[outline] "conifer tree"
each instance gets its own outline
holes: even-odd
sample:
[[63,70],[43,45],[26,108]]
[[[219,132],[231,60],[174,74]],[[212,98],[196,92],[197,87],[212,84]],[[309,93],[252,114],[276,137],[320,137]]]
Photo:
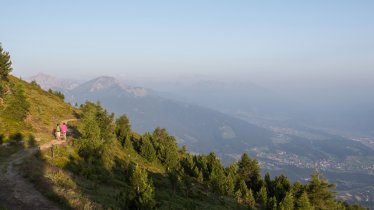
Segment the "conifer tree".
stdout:
[[101,139],[105,141],[109,141],[113,139],[115,139],[115,130],[114,117],[114,113],[109,114],[100,104],[99,102],[95,104],[96,110],[96,119],[98,123],[100,130],[100,135]]
[[203,174],[201,170],[199,170],[198,173],[197,177],[197,181],[200,183],[203,183],[204,181],[204,179]]
[[195,166],[192,155],[188,154],[185,154],[184,158],[181,159],[180,163],[183,168],[185,173],[190,176],[192,177],[196,177],[198,172],[194,170],[198,170]]
[[234,194],[235,188],[235,184],[237,181],[236,174],[237,176],[237,165],[236,163],[232,163],[227,167],[225,171],[226,171],[226,190],[229,195],[230,195]]
[[253,159],[253,160],[249,157],[247,153],[244,153],[241,158],[241,159],[238,163],[238,173],[239,177],[245,181],[248,187],[253,189],[257,191],[259,189],[261,180],[260,168],[258,163],[257,160]]
[[311,205],[315,207],[317,209],[334,209],[336,206],[335,196],[337,194],[331,191],[330,190],[336,186],[328,183],[325,179],[320,173],[316,172],[316,173],[312,174],[311,178],[306,188]]
[[198,167],[194,164],[193,171],[192,169],[193,173],[193,177],[197,178],[199,175],[200,171]]
[[208,156],[210,160],[208,166],[208,167],[210,171],[209,182],[210,187],[214,190],[213,191],[219,195],[223,195],[225,193],[226,185],[226,178],[225,174],[224,169],[220,161],[215,155],[216,154],[212,153]]
[[271,197],[275,195],[274,189],[275,189],[273,181],[272,182],[271,177],[268,171],[265,175],[264,180],[266,187],[268,197]]
[[237,189],[235,194],[237,195],[239,194],[241,195],[241,199],[243,199],[246,195],[248,191],[248,188],[244,180],[240,180],[238,184]]
[[235,193],[235,198],[236,198],[238,203],[241,203],[242,199],[242,193],[239,188]]
[[124,114],[116,120],[115,124],[116,126],[115,131],[117,139],[123,144],[121,145],[123,145],[126,138],[128,136],[131,129],[131,126],[129,121],[126,115],[127,114]]
[[150,137],[146,135],[142,137],[142,142],[140,150],[140,154],[149,161],[151,162],[156,159],[156,152],[149,138],[151,138]]
[[292,185],[291,189],[291,193],[292,192],[295,198],[299,198],[304,191],[305,190],[305,186],[299,181],[297,181]]
[[246,194],[245,198],[245,202],[250,208],[250,209],[254,208],[256,203],[255,204],[255,199],[253,195],[252,189],[249,189]]
[[229,173],[226,177],[225,182],[226,180],[225,185],[225,191],[226,191],[228,195],[232,195],[234,193],[235,185],[235,179],[234,175],[230,174]]
[[[103,151],[103,146],[104,142],[101,138],[101,130],[99,126],[99,122],[98,122],[96,117],[97,111],[96,107],[93,103],[87,102],[86,104],[82,105],[82,109],[81,118],[78,124],[78,128],[81,135],[75,146],[77,149],[80,156],[84,158],[85,162],[89,164],[89,166],[95,166],[101,158],[101,155]],[[91,174],[85,174],[88,176]]]
[[268,200],[267,209],[272,210],[277,210],[277,201],[275,196],[272,197]]
[[301,210],[312,210],[314,209],[311,205],[309,201],[308,195],[307,194],[305,190],[297,200],[296,199],[295,205],[296,209]]
[[294,198],[291,192],[287,192],[284,198],[280,203],[279,206],[279,210],[290,210],[294,209]]
[[133,146],[133,145],[130,135],[128,135],[130,134],[126,135],[125,141],[123,147],[127,149],[131,149],[130,150],[134,149]]
[[94,108],[89,105],[87,105],[84,110],[83,108],[81,119],[78,125],[79,130],[81,134],[81,138],[86,139],[99,139],[100,135],[100,129],[96,119],[96,112]]
[[256,196],[257,200],[257,203],[261,205],[259,206],[262,206],[263,209],[267,204],[268,197],[267,195],[267,191],[265,186],[262,186],[259,191],[258,191]]
[[274,181],[273,182],[273,187],[275,187],[274,191],[274,195],[277,199],[278,201],[282,201],[286,195],[286,194],[290,189],[291,186],[289,181],[286,176],[282,175],[275,177]]
[[129,179],[132,189],[132,195],[130,199],[132,200],[132,204],[133,206],[134,204],[137,209],[153,209],[155,205],[154,194],[154,188],[152,184],[148,178],[148,175],[146,171],[142,169],[137,165],[136,165],[132,167],[132,169],[131,174]]
[[216,169],[211,173],[211,175],[209,179],[210,180],[209,185],[213,191],[214,192],[219,195],[224,195],[226,191],[226,178],[222,170]]
[[183,177],[182,179],[183,185],[186,195],[187,199],[189,197],[192,185],[192,178],[189,176],[183,173]]
[[180,176],[176,170],[174,169],[170,170],[168,173],[168,177],[170,182],[172,186],[173,191],[173,195],[175,194],[176,190],[177,187],[179,182],[180,182]]
[[5,112],[4,110],[4,115],[8,116],[8,117],[17,121],[22,121],[26,118],[29,111],[30,105],[26,98],[23,87],[21,85],[17,85],[14,89],[13,95],[8,102],[8,107],[7,105]]
[[154,145],[156,149],[157,153],[157,156],[166,168],[168,170],[173,168],[176,167],[179,162],[179,153],[178,148],[175,137],[171,136],[167,133],[166,129],[156,128],[153,133],[152,136],[153,141],[154,139]]
[[7,77],[9,73],[13,70],[11,66],[12,65],[12,61],[11,63],[9,52],[3,50],[2,45],[0,42],[0,80],[7,80]]

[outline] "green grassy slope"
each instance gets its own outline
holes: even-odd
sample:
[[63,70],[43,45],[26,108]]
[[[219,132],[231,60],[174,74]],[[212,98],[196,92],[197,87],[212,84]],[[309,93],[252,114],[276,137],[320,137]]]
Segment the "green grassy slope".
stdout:
[[65,209],[121,209],[118,195],[122,191],[127,192],[131,189],[127,181],[127,175],[125,170],[119,170],[131,162],[137,163],[139,166],[148,171],[149,176],[152,181],[155,188],[155,197],[157,209],[215,209],[219,210],[232,209],[249,209],[243,205],[238,204],[233,197],[223,196],[219,196],[206,189],[206,186],[196,181],[192,181],[192,184],[188,190],[181,186],[174,191],[162,165],[158,161],[149,162],[132,150],[122,149],[120,145],[113,146],[112,154],[117,156],[118,165],[105,180],[93,180],[75,174],[71,172],[71,164],[68,157],[77,155],[72,147],[64,145],[56,147],[53,159],[50,151],[46,151],[29,159],[21,165],[21,170],[24,177],[31,181],[42,193]]
[[[250,206],[258,208],[280,206],[286,198],[287,193],[292,196],[296,192],[310,193],[311,198],[315,198],[317,205],[339,206],[345,209],[342,203],[337,203],[328,187],[325,187],[316,194],[309,185],[300,186],[292,193],[292,187],[285,176],[272,180],[262,181],[258,162],[243,155],[240,163],[232,168],[224,169],[219,160],[213,153],[203,157],[193,157],[184,150],[177,147],[175,138],[162,129],[156,129],[154,133],[141,135],[128,129],[123,137],[118,129],[125,128],[124,124],[118,127],[113,115],[101,108],[99,104],[87,103],[81,106],[80,110],[75,109],[57,96],[42,90],[37,84],[30,84],[14,77],[10,77],[9,86],[13,90],[4,97],[5,101],[4,105],[0,107],[0,134],[4,135],[8,141],[16,134],[27,136],[32,135],[41,144],[54,138],[52,133],[55,125],[65,119],[80,118],[77,122],[69,125],[76,139],[67,145],[55,145],[51,149],[40,151],[17,166],[23,176],[29,180],[45,196],[59,204],[62,209],[132,209],[136,206],[142,206],[142,209],[148,209],[141,203],[143,198],[156,209],[249,209]],[[10,153],[22,148],[21,144],[12,144],[7,147],[0,147],[0,161],[7,161]],[[257,196],[260,188],[265,189],[265,196],[270,197],[269,201],[265,201],[260,195],[255,202],[252,192]],[[320,192],[331,197],[328,202],[317,203],[321,200],[315,196]],[[28,107],[24,120],[17,120],[16,116],[24,107]],[[177,172],[176,185],[172,186],[173,172]],[[319,178],[313,186],[323,186],[326,182],[320,182]],[[232,181],[229,194],[228,177]],[[152,153],[150,148],[154,149],[154,158],[149,158]],[[247,185],[252,187],[256,191],[248,190]],[[29,106],[18,106],[28,102]],[[147,140],[152,143],[146,147]],[[251,178],[246,183],[245,178]],[[329,207],[320,209],[334,209]]]
[[[4,98],[4,104],[0,108],[0,135],[3,135],[3,142],[9,141],[9,137],[13,136],[18,133],[19,133],[26,137],[30,135],[33,135],[37,141],[44,142],[53,139],[53,130],[56,124],[65,119],[74,118],[74,108],[68,104],[64,103],[62,99],[53,94],[47,92],[43,90],[37,85],[28,83],[13,76],[9,76],[8,86],[10,87],[10,93],[6,94]],[[13,114],[8,113],[10,102],[18,100],[13,92],[17,87],[22,89],[24,93],[23,93],[29,105],[29,110],[26,119],[22,120],[15,120]]]

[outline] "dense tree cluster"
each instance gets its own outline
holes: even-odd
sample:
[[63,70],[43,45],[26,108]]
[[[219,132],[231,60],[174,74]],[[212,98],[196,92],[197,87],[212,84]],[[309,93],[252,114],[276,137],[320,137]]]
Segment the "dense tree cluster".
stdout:
[[65,96],[62,92],[53,90],[51,89],[49,89],[48,92],[52,94],[57,96],[58,97],[63,100],[65,99]]
[[[263,177],[261,176],[259,163],[245,152],[239,160],[226,167],[225,168],[215,153],[204,155],[193,155],[187,152],[185,147],[179,150],[175,138],[162,128],[157,128],[151,133],[146,133],[142,135],[137,134],[131,130],[130,122],[125,114],[116,119],[98,104],[87,102],[81,106],[81,118],[78,127],[80,134],[80,138],[77,142],[76,146],[78,153],[84,164],[80,169],[81,173],[85,175],[94,173],[99,174],[103,172],[95,170],[96,166],[100,165],[106,168],[114,167],[114,158],[113,145],[119,145],[125,151],[133,151],[137,153],[150,163],[159,163],[164,167],[172,189],[173,194],[177,191],[182,191],[187,198],[191,195],[191,189],[193,185],[202,185],[208,191],[220,197],[230,197],[235,198],[239,205],[243,205],[251,209],[274,209],[278,210],[299,209],[311,210],[316,209],[363,209],[362,207],[349,205],[335,200],[335,193],[331,191],[334,185],[330,184],[318,173],[314,173],[307,185],[299,182],[291,183],[286,176],[282,175],[272,178],[268,173]],[[149,209],[156,208],[155,193],[155,188],[146,171],[136,163],[130,163],[122,169],[131,189],[122,189],[118,196],[118,201],[123,209]]]
[[114,114],[108,114],[106,110],[103,109],[99,103],[95,103],[88,102],[81,106],[81,117],[79,125],[78,123],[78,128],[80,135],[79,139],[75,143],[75,148],[79,157],[72,163],[76,163],[71,166],[73,170],[89,178],[103,175],[103,177],[109,174],[108,172],[114,164],[114,157],[111,153],[113,142],[115,142],[115,137],[114,133],[115,127],[113,122],[114,118]]

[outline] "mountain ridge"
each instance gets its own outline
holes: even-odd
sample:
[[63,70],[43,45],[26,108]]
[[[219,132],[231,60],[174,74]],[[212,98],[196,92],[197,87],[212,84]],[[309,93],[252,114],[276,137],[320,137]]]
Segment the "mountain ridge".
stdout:
[[[98,190],[87,191],[93,187],[85,184],[81,185],[77,185],[76,182],[81,181],[83,177],[89,178],[83,182],[94,182],[99,177],[109,179],[105,185],[118,187],[118,182],[125,193],[132,190],[131,189],[123,188],[123,186],[132,186],[133,180],[133,174],[137,166],[131,171],[131,164],[129,163],[122,165],[118,165],[120,161],[128,160],[131,156],[131,160],[136,161],[135,163],[144,164],[150,167],[155,167],[162,172],[162,168],[168,169],[167,165],[163,166],[157,166],[157,163],[147,162],[148,159],[142,159],[148,157],[149,153],[144,152],[147,144],[146,143],[149,137],[153,143],[147,146],[154,144],[157,145],[154,141],[160,141],[159,143],[170,141],[175,141],[163,129],[156,129],[153,134],[147,133],[140,135],[135,133],[131,135],[132,140],[131,144],[136,153],[127,149],[122,150],[125,145],[121,145],[119,141],[112,142],[109,138],[107,141],[111,144],[102,144],[105,145],[111,145],[110,150],[104,148],[102,156],[95,152],[95,141],[100,139],[87,139],[81,138],[73,148],[67,147],[60,147],[56,148],[56,154],[53,152],[43,152],[38,156],[33,157],[22,165],[21,168],[24,177],[32,176],[28,178],[47,195],[56,197],[49,197],[55,199],[56,199],[64,205],[70,206],[78,206],[77,203],[72,203],[63,199],[70,198],[75,202],[76,202],[76,197],[75,199],[68,193],[64,193],[64,190],[68,189],[69,191],[80,192],[80,190],[73,190],[78,188],[97,196],[93,198],[90,196],[79,200],[82,202],[89,203],[92,198],[95,202],[90,205],[96,206],[97,203],[100,204],[98,207],[125,205],[135,205],[133,204],[122,204],[117,198],[119,197],[124,200],[133,199],[133,198],[124,197],[122,192],[116,195],[116,200],[111,196],[110,203],[105,202],[106,194]],[[176,154],[182,154],[181,165],[183,173],[190,173],[191,175],[192,181],[183,176],[183,183],[188,184],[192,182],[192,187],[187,185],[186,197],[183,201],[184,203],[192,199],[194,206],[215,206],[214,209],[222,209],[226,207],[235,205],[234,200],[231,194],[227,195],[229,197],[224,197],[225,200],[218,202],[219,200],[212,198],[218,198],[217,195],[221,194],[226,195],[226,191],[221,188],[223,182],[226,178],[226,173],[229,173],[230,169],[225,169],[220,165],[220,161],[213,152],[208,155],[201,155],[193,157],[185,153],[183,149],[179,151],[175,150]],[[115,131],[109,127],[111,126],[102,117],[112,119],[113,124],[113,116],[109,114],[101,108],[99,104],[88,103],[83,104],[84,108],[82,106],[82,112],[90,112],[89,106],[98,113],[92,115],[81,113],[81,123],[88,122],[90,116],[96,117],[92,123],[102,124],[98,127],[102,133]],[[224,134],[219,142],[220,144],[227,141],[230,142],[229,146],[234,145],[230,141],[238,135],[237,131],[238,127],[229,127],[219,124],[221,117],[220,113],[215,112],[213,119],[216,119],[217,125],[221,125],[216,128],[222,132],[219,134]],[[239,208],[244,207],[241,205],[249,205],[250,203],[257,206],[274,204],[275,206],[283,205],[281,201],[285,200],[285,195],[278,195],[270,200],[269,203],[264,203],[257,199],[255,204],[255,199],[252,194],[253,198],[247,197],[241,197],[237,202]],[[170,201],[170,196],[165,197],[162,193],[169,192],[171,193],[171,185],[167,184],[167,190],[165,190],[165,177],[155,174],[151,174],[157,186],[158,198],[168,202],[173,202],[173,206],[181,204],[174,201]],[[37,84],[23,84],[28,87],[29,91],[27,96],[30,97],[34,90],[38,91],[31,97],[40,98],[37,94],[45,94],[62,104],[64,104],[69,107],[59,98],[50,93],[48,93],[41,91]],[[190,112],[184,113],[180,113],[185,118],[191,118],[193,119],[204,114],[206,110],[191,105],[187,105],[182,103],[178,105],[180,106],[192,107],[196,115],[191,115]],[[205,190],[211,190],[218,194],[211,194],[205,193],[205,197],[211,200],[203,202],[201,201],[193,200],[194,197],[189,198],[189,187],[194,191],[190,192],[194,196],[204,196],[204,191],[203,186],[209,186]],[[244,195],[248,195],[245,193],[253,191],[257,194],[259,189],[252,185],[253,181],[242,182],[246,186],[251,186],[251,188],[243,188]],[[201,182],[193,180],[199,180],[198,173],[195,174],[196,167],[201,167],[196,170],[207,170],[203,173],[212,173],[204,176],[203,179],[208,181],[200,183]],[[242,162],[249,161],[249,164],[256,164],[255,168],[258,167],[257,161],[251,159],[247,156],[243,155],[240,161]],[[52,189],[50,184],[47,189],[42,187],[46,182],[54,185],[60,189],[58,192],[47,191]],[[210,171],[208,167],[197,166],[205,161],[212,166],[209,167],[218,167]],[[76,126],[82,132],[93,131],[89,127],[85,127],[81,125]],[[92,157],[85,159],[87,152],[83,153],[79,152],[83,146],[85,152],[87,150],[92,152]],[[130,183],[122,178],[127,173],[122,170],[130,170]],[[195,126],[205,131],[207,127],[204,127],[205,122],[199,122],[202,123]],[[168,108],[169,101],[167,99],[166,103],[161,103],[169,111],[175,104]],[[278,182],[283,179],[288,179],[281,175],[281,176],[274,178],[274,182]],[[35,107],[43,104],[47,101],[36,101],[34,103]],[[116,163],[115,168],[107,158],[122,158],[113,160],[112,161]],[[99,91],[105,92],[107,97],[111,97],[110,92],[104,90],[99,88]],[[184,191],[182,188],[179,192],[178,199],[181,200]],[[230,123],[231,119],[238,123],[237,119],[229,118],[224,118],[228,121],[224,123]],[[247,125],[248,124],[241,120],[244,129],[248,129]],[[167,207],[163,202],[157,202],[159,206]],[[250,136],[256,134],[256,132],[243,133]],[[345,205],[334,200],[334,205]],[[289,187],[288,181],[283,183],[286,190],[288,185]],[[121,157],[114,156],[117,152],[121,152]],[[255,171],[256,176],[260,176],[258,171],[255,169],[250,169]],[[48,110],[43,109],[43,111],[39,111],[40,116],[41,115]],[[86,161],[91,161],[96,159],[96,165]],[[108,171],[114,175],[112,176],[107,176]],[[162,141],[158,140],[159,136],[164,138]],[[244,167],[240,162],[237,167]],[[209,144],[210,149],[216,145]],[[169,154],[169,153],[158,153],[158,155]],[[169,162],[160,162],[163,164],[169,164]],[[140,174],[145,173],[138,169]],[[35,168],[30,166],[37,166],[37,171]],[[172,177],[172,175],[168,173],[168,177]],[[67,172],[63,170],[69,170],[72,172]],[[73,112],[75,109],[68,109]],[[43,173],[38,174],[38,170]],[[244,176],[239,172],[239,176]],[[213,135],[216,139],[218,136]],[[145,106],[145,108],[149,108],[149,106]],[[85,131],[81,129],[89,129]],[[80,178],[75,176],[83,176]],[[265,182],[257,182],[261,184]],[[73,177],[72,173],[76,174]],[[47,112],[50,114],[54,112]],[[113,156],[108,157],[109,154]],[[156,150],[159,151],[160,147]],[[162,157],[160,160],[164,160]],[[144,98],[139,99],[144,100]],[[83,119],[87,117],[88,119]],[[58,183],[63,183],[62,185]]]

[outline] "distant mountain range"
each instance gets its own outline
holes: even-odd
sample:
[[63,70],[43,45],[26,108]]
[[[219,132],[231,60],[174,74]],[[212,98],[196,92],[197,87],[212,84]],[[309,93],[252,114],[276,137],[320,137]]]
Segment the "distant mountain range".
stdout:
[[[67,102],[82,104],[87,100],[92,101],[98,101],[111,112],[114,112],[117,116],[126,113],[133,124],[133,129],[141,133],[149,132],[158,126],[167,128],[169,132],[177,137],[179,144],[184,144],[188,146],[189,150],[198,153],[204,153],[214,150],[225,162],[229,162],[245,151],[257,154],[264,152],[284,151],[306,157],[312,160],[327,158],[334,158],[343,159],[348,156],[368,154],[372,151],[360,143],[329,134],[311,130],[311,135],[292,132],[281,132],[267,129],[224,113],[200,106],[167,98],[165,95],[146,88],[129,86],[112,77],[103,76],[75,86],[69,89],[65,86],[74,82],[64,82],[50,76],[39,76],[33,78],[38,82],[41,77],[42,87],[52,83],[57,84],[66,84],[59,89],[64,89]],[[206,91],[218,89],[209,87],[219,85],[215,83],[199,83],[206,88],[203,92],[198,92],[198,86],[195,92],[203,99],[203,94],[211,94],[216,98],[217,108],[219,103],[219,93],[215,91]],[[243,107],[250,104],[251,99],[246,98],[244,92],[232,94],[243,94]],[[226,85],[221,84],[221,89],[226,96],[231,89]],[[260,106],[260,102],[255,102],[253,107]],[[267,91],[263,90],[263,95],[269,95]],[[222,106],[231,102],[224,101]],[[268,103],[276,103],[274,99]],[[238,96],[232,96],[234,100]],[[261,93],[257,91],[257,96]]]
[[50,89],[57,90],[62,92],[66,92],[73,89],[79,85],[80,83],[76,81],[69,79],[63,79],[57,78],[53,76],[42,73],[38,73],[38,74],[33,76],[26,79],[26,81],[30,82],[33,81],[37,81],[37,82],[42,88],[46,90]]
[[138,87],[130,87],[122,83],[111,77],[100,77],[82,84],[68,92],[67,99],[73,103],[83,103],[87,100],[94,101],[98,101],[111,112],[115,112],[117,116],[126,113],[133,123],[132,128],[139,132],[150,132],[158,126],[167,128],[169,132],[177,137],[180,144],[184,144],[188,146],[189,150],[199,153],[205,153],[213,150],[226,159],[239,155],[245,150],[257,146],[265,146],[271,143],[271,139],[272,133],[268,130],[213,110],[164,98],[158,95],[153,91]]
[[268,89],[250,82],[250,78],[239,78],[231,79],[220,78],[214,79],[212,76],[196,75],[194,76],[187,76],[170,80],[160,81],[156,80],[145,83],[147,86],[162,92],[162,96],[211,108],[261,126],[286,126],[300,129],[310,128],[314,128],[343,135],[370,136],[374,138],[374,96],[369,89],[358,88],[350,86],[336,87],[331,83],[331,87],[310,89],[305,88],[301,85],[300,89],[294,90],[290,88],[281,90],[273,89]]
[[[264,171],[269,171],[273,174],[285,173],[293,180],[302,180],[308,177],[313,170],[323,170],[329,180],[339,184],[337,189],[355,195],[365,195],[366,186],[374,186],[373,170],[374,148],[365,145],[359,140],[352,140],[316,129],[306,128],[301,129],[297,126],[262,124],[266,118],[261,118],[259,123],[251,113],[256,111],[264,112],[272,106],[257,109],[263,102],[250,103],[261,96],[262,91],[254,90],[253,98],[246,96],[245,87],[242,92],[235,92],[232,97],[233,103],[241,104],[242,108],[250,111],[239,113],[242,119],[236,117],[235,113],[231,114],[218,111],[199,105],[188,104],[188,97],[178,97],[174,92],[171,96],[165,91],[161,93],[147,88],[130,86],[112,77],[104,76],[80,84],[69,81],[62,81],[50,76],[40,75],[29,80],[36,80],[42,87],[63,90],[67,102],[82,104],[88,100],[94,102],[98,101],[109,111],[115,113],[117,117],[125,112],[132,123],[132,129],[140,133],[150,132],[158,126],[166,128],[170,134],[176,136],[179,144],[187,146],[188,150],[194,153],[206,153],[214,150],[226,165],[239,157],[243,152],[247,152],[258,159]],[[209,87],[220,84],[207,82],[209,83],[201,83],[201,93],[198,87],[186,95],[193,96],[193,92],[197,93],[194,103],[198,97],[204,100],[204,95],[214,98],[217,110],[236,107],[230,105],[230,101],[220,102],[219,97],[220,93]],[[224,97],[220,100],[225,100],[234,88],[221,84]],[[277,98],[272,98],[266,90],[263,97],[270,103],[277,103]],[[282,115],[275,114],[276,121],[282,121]],[[235,101],[241,93],[243,97],[242,101]],[[363,177],[359,179],[350,179],[354,176]],[[285,107],[287,102],[283,101],[281,106]],[[280,108],[276,113],[286,109]],[[213,102],[205,101],[207,105]],[[271,112],[268,116],[272,116]]]

